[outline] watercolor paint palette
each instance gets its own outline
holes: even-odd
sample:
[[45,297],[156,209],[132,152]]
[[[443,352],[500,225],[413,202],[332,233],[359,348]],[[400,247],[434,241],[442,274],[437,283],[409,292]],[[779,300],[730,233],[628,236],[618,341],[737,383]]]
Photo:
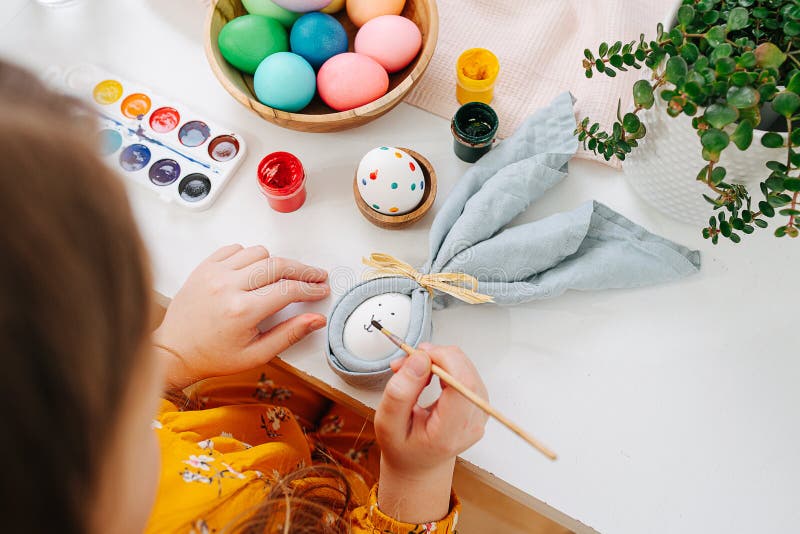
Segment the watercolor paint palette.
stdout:
[[241,136],[174,101],[159,95],[139,84],[127,81],[96,66],[82,65],[61,72],[59,83],[65,91],[89,103],[100,117],[99,130],[96,137],[98,149],[108,164],[126,179],[154,191],[162,200],[195,210],[207,209],[221,193],[245,157],[246,147]]

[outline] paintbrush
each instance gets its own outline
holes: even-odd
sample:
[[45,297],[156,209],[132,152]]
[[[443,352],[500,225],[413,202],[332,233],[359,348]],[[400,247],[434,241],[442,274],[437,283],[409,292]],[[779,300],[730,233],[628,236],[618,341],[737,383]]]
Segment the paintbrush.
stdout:
[[[491,417],[493,417],[551,460],[556,460],[557,456],[555,453],[493,407],[485,400],[466,387],[458,380],[436,364],[432,363],[431,370],[434,375],[438,376],[441,381],[454,389]],[[386,336],[390,341],[410,355],[416,350],[400,338],[386,329],[377,320],[371,320],[372,326]]]

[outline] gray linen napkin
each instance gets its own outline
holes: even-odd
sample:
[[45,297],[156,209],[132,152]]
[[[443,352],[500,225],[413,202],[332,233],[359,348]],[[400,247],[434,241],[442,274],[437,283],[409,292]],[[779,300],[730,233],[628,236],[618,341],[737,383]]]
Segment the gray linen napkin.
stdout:
[[[491,296],[496,304],[511,305],[557,296],[569,289],[590,290],[637,287],[673,281],[697,272],[700,267],[700,253],[650,233],[599,202],[588,202],[569,212],[557,214],[534,222],[506,228],[511,221],[566,176],[567,164],[577,149],[573,101],[570,93],[562,93],[549,106],[529,117],[517,131],[472,166],[453,189],[434,220],[430,233],[430,259],[420,271],[424,273],[461,272],[472,275],[479,280],[478,292]],[[332,368],[350,383],[367,387],[380,387],[391,374],[388,362],[404,354],[399,350],[383,360],[375,362],[358,359],[344,348],[342,337],[345,322],[355,308],[368,298],[382,292],[395,291],[412,295],[412,323],[406,338],[411,346],[430,338],[432,328],[430,311],[459,301],[441,293],[431,299],[428,292],[409,279],[384,278],[360,283],[335,303],[329,322],[327,356]]]

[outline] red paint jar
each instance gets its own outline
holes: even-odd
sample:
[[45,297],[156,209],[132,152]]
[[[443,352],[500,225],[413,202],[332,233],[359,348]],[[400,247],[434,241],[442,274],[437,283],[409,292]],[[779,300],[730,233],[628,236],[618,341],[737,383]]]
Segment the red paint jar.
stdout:
[[267,198],[272,209],[279,212],[286,213],[295,211],[303,205],[306,199],[305,174],[302,164],[296,156],[287,152],[275,152],[264,157],[258,167],[257,173],[259,185],[263,194]]

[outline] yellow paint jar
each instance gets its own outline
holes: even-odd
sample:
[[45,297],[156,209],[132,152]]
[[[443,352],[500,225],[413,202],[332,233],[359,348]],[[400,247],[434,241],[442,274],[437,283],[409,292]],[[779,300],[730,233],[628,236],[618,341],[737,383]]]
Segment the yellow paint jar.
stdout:
[[457,77],[456,96],[461,105],[471,102],[481,102],[489,105],[493,98],[493,90],[499,71],[500,66],[498,58],[489,50],[481,48],[474,48],[464,51],[459,57],[456,65]]

